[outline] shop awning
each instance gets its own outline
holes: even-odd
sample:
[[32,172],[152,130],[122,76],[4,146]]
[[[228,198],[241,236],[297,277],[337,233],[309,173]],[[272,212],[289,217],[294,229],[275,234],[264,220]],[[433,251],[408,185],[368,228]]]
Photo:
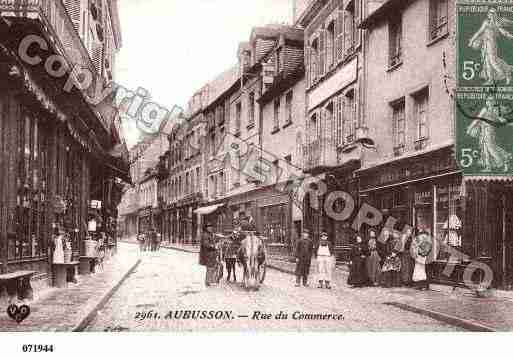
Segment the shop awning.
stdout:
[[194,211],[195,214],[206,215],[210,214],[214,212],[225,205],[224,202],[223,204],[219,204],[210,206],[202,207],[195,210]]

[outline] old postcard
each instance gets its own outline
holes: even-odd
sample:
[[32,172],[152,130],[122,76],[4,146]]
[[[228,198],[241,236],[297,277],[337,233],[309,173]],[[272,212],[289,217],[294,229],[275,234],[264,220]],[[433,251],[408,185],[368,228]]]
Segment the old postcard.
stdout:
[[[0,332],[345,332],[493,332],[513,329],[513,0],[122,0],[1,0],[0,5]],[[25,343],[22,352],[54,352],[52,343]]]

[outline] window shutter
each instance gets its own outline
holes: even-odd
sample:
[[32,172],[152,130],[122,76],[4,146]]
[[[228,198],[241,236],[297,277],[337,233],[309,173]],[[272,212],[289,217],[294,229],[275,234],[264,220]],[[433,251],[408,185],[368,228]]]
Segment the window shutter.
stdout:
[[344,55],[349,50],[352,45],[352,39],[351,32],[352,30],[351,15],[348,11],[344,10]]
[[318,72],[318,76],[321,77],[323,76],[325,72],[326,52],[326,31],[323,29],[320,30],[319,43],[319,62],[318,67],[319,65]]
[[305,40],[304,51],[305,70],[306,76],[306,84],[307,88],[311,86],[310,66],[310,51],[309,42]]
[[359,47],[361,43],[361,40],[362,32],[358,27],[361,21],[361,0],[354,0],[355,2],[354,7],[354,35],[353,33],[354,39],[354,43],[355,49]]
[[339,8],[338,13],[338,18],[337,25],[338,23],[337,38],[337,59],[339,62],[343,60],[344,54],[344,13],[341,8]]

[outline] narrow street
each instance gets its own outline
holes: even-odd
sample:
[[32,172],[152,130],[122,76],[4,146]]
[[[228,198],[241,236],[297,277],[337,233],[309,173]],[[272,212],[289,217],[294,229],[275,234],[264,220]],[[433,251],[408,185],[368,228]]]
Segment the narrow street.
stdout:
[[[141,253],[142,262],[98,314],[87,330],[92,331],[228,331],[297,330],[301,331],[320,330],[387,331],[396,330],[419,331],[452,331],[457,329],[423,316],[405,311],[383,304],[386,300],[378,294],[385,289],[372,288],[352,289],[338,282],[336,288],[330,291],[313,287],[307,288],[294,286],[294,279],[291,275],[268,269],[266,281],[258,292],[248,292],[236,284],[223,282],[219,287],[206,288],[202,285],[204,278],[202,268],[197,263],[197,255],[162,248],[161,251],[154,253],[149,252]],[[229,318],[215,319],[174,319],[166,318],[170,311],[231,311]],[[295,312],[310,314],[334,314],[341,317],[336,320],[304,320],[292,319]],[[120,256],[130,255],[137,250],[135,245],[119,253]],[[274,319],[281,311],[288,314],[288,319]],[[253,318],[254,314],[259,311],[263,314],[258,320]],[[141,313],[147,313],[149,318],[141,319]],[[271,319],[263,319],[264,314],[271,314]]]

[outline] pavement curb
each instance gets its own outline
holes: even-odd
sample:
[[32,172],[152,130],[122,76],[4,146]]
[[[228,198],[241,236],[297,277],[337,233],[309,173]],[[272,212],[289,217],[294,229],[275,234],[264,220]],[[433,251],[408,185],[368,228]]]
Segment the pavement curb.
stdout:
[[442,313],[430,310],[412,306],[407,304],[395,302],[388,302],[383,304],[395,307],[407,311],[430,317],[438,321],[454,326],[475,332],[497,332],[498,330],[479,323]]
[[100,300],[96,304],[92,305],[92,309],[88,310],[86,315],[81,319],[77,325],[73,327],[72,332],[83,332],[96,316],[98,312],[108,301],[115,293],[123,283],[135,270],[139,265],[141,263],[141,259],[138,259],[135,264],[131,266],[129,270],[125,273],[117,283],[103,294]]

